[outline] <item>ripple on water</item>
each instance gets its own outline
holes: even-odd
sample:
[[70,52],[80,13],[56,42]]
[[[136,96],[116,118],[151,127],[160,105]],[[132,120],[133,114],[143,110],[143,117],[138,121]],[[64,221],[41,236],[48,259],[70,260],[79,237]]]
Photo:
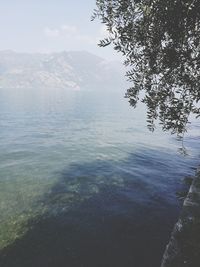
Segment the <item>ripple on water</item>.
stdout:
[[96,95],[92,93],[86,98],[86,92],[74,92],[68,93],[61,91],[54,96],[52,91],[41,100],[42,96],[38,92],[34,96],[34,104],[30,101],[32,93],[28,92],[11,97],[5,93],[1,95],[0,89],[0,209],[1,216],[0,223],[0,247],[4,256],[0,260],[2,266],[30,266],[65,266],[67,262],[70,267],[91,266],[131,266],[144,267],[151,262],[153,266],[157,267],[172,226],[178,215],[180,203],[176,199],[176,191],[182,189],[184,176],[194,174],[193,168],[197,165],[198,148],[195,142],[198,138],[196,127],[186,139],[189,155],[185,157],[177,153],[178,143],[168,135],[157,131],[153,134],[146,129],[146,123],[140,114],[140,109],[133,112],[120,96],[113,97],[104,102],[104,95]]

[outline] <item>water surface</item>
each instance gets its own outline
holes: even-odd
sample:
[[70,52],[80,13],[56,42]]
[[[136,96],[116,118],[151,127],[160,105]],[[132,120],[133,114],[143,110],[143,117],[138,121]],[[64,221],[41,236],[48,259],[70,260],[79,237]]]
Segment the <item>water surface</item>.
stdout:
[[0,246],[1,250],[0,265],[7,267],[46,267],[62,266],[77,267],[118,267],[155,267],[159,266],[162,254],[174,223],[180,211],[181,203],[177,198],[176,192],[186,189],[184,177],[194,174],[199,158],[199,128],[197,123],[192,124],[189,133],[184,139],[188,154],[184,156],[178,153],[178,148],[182,145],[174,138],[158,129],[152,134],[146,128],[144,108],[140,107],[135,110],[128,105],[127,100],[123,98],[123,93],[112,91],[106,88],[101,91],[77,91],[41,89],[34,90],[10,89],[0,89]]

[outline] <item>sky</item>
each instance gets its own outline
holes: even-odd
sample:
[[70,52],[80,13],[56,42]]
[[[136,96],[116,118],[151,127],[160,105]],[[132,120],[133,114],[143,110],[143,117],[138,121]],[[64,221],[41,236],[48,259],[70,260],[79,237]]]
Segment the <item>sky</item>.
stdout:
[[106,29],[98,20],[91,22],[91,16],[95,7],[95,0],[0,0],[0,50],[12,50],[18,52],[25,52],[34,53],[36,52],[45,53],[76,50],[85,50],[100,56],[109,60],[121,60],[121,56],[111,47],[101,48],[97,45],[100,39],[106,36]]

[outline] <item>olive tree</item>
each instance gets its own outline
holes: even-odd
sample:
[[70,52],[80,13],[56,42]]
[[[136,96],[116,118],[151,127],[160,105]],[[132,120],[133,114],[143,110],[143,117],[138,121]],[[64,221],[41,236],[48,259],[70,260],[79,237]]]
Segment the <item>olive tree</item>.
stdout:
[[108,37],[100,41],[100,46],[114,45],[114,49],[122,53],[125,57],[124,63],[128,67],[127,74],[128,79],[131,83],[131,87],[126,91],[126,96],[133,107],[140,101],[144,102],[147,107],[147,122],[150,130],[154,130],[156,119],[162,126],[163,130],[168,130],[173,133],[180,134],[186,132],[190,114],[200,117],[200,109],[198,103],[200,99],[200,0],[96,0],[96,8],[94,11],[93,19],[98,18],[106,27],[109,33]]

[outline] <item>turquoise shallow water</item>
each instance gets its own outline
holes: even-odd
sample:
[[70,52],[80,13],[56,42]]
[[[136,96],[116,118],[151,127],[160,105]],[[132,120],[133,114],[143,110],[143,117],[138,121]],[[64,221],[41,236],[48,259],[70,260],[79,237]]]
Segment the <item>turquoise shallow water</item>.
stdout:
[[184,142],[187,149],[188,155],[184,156],[177,151],[182,144],[168,134],[161,132],[158,128],[153,134],[147,130],[144,114],[144,108],[132,109],[123,97],[123,93],[109,91],[108,87],[101,91],[77,91],[37,89],[33,90],[9,89],[0,89],[0,242],[1,254],[0,258],[1,266],[29,267],[34,266],[69,266],[104,267],[117,266],[154,267],[158,266],[172,227],[179,214],[181,203],[176,196],[176,192],[186,189],[183,177],[193,175],[199,162],[199,128],[197,123],[192,124]]

